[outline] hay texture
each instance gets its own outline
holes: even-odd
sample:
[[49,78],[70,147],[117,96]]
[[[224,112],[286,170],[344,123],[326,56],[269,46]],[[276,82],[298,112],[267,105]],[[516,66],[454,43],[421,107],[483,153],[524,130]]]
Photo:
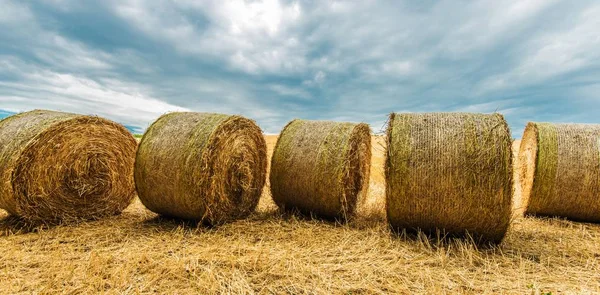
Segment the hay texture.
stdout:
[[135,177],[139,198],[147,208],[162,215],[199,221],[214,225],[248,216],[256,208],[266,180],[267,165],[266,145],[261,129],[251,120],[242,117],[220,114],[184,112],[164,115],[151,125],[141,140],[136,160]]
[[282,131],[275,148],[271,164],[270,184],[273,199],[278,206],[283,209],[296,209],[305,214],[314,214],[322,217],[334,219],[346,219],[352,216],[355,212],[358,200],[364,200],[367,193],[370,169],[371,151],[370,127],[366,124],[360,124],[319,121],[293,120]]
[[500,242],[505,235],[511,220],[513,170],[512,165],[511,138],[508,126],[502,115],[496,114],[489,115],[464,113],[425,113],[421,114],[392,114],[389,120],[388,133],[388,153],[386,163],[386,205],[389,222],[394,229],[419,230],[432,234],[438,232],[445,234],[462,236],[467,233],[477,241],[488,242]]
[[73,221],[85,219],[94,219],[119,213],[130,204],[135,194],[133,178],[133,167],[137,143],[128,130],[119,124],[97,117],[41,110],[35,110],[6,118],[0,122],[0,207],[15,215],[30,221],[41,222]]
[[520,155],[520,166],[523,206],[527,208],[526,213],[544,216],[559,216],[581,221],[600,222],[600,125],[582,124],[564,124],[536,123],[530,122],[526,127],[521,144]]

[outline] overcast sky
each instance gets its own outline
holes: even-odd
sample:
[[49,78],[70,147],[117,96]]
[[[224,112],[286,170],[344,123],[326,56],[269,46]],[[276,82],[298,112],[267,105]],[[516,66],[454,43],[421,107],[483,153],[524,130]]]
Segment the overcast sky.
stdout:
[[600,123],[600,1],[552,1],[548,0],[488,1],[276,1],[208,1],[177,0],[127,1],[121,0],[93,1],[69,0],[35,1],[0,0],[0,118],[10,113],[40,108],[104,116],[142,131],[163,113],[183,110],[240,114],[256,120],[266,133],[277,133],[292,118],[339,120],[371,123],[374,132],[381,131],[389,112],[431,112],[436,111],[501,112],[507,117],[515,137],[519,137],[526,121],[543,121]]

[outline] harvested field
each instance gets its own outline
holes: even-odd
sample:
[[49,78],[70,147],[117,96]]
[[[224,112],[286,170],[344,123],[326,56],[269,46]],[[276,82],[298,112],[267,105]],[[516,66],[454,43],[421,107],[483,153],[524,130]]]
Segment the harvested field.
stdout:
[[[49,228],[28,228],[4,214],[0,223],[0,269],[3,278],[0,287],[0,293],[104,293],[109,294],[188,293],[268,294],[272,293],[305,294],[432,294],[539,294],[543,291],[555,294],[590,294],[600,292],[600,225],[553,219],[523,218],[515,222],[500,247],[479,250],[471,243],[459,240],[441,243],[420,236],[416,239],[392,236],[385,222],[383,171],[384,159],[383,138],[377,137],[373,139],[373,159],[370,194],[365,206],[358,208],[358,217],[349,224],[343,225],[279,213],[265,189],[256,212],[247,219],[211,229],[180,221],[158,218],[137,201],[120,216],[73,226],[60,226]],[[270,153],[277,137],[267,136],[267,143]]]

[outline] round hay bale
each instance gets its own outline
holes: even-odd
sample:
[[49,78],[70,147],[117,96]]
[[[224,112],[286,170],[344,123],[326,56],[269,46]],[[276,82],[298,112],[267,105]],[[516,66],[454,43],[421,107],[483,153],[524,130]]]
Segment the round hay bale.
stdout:
[[184,112],[167,114],[161,117],[149,127],[141,140],[137,155],[135,167],[135,179],[139,198],[146,207],[152,211],[167,216],[195,220],[214,225],[246,217],[256,208],[265,183],[267,166],[266,145],[261,129],[251,120],[242,117],[221,114]]
[[511,221],[513,171],[511,146],[512,142],[508,125],[501,114],[490,115],[462,113],[424,113],[422,114],[392,114],[389,120],[388,133],[388,151],[386,165],[386,205],[389,223],[395,229],[405,229],[411,231],[421,230],[430,234],[440,231],[444,234],[461,236],[468,233],[478,242],[499,242],[503,239]]
[[94,219],[119,213],[130,204],[135,194],[133,178],[133,167],[137,144],[130,132],[123,126],[108,120],[97,117],[42,110],[36,110],[15,115],[0,121],[0,207],[15,215],[30,221],[39,222],[75,221],[85,219]]
[[296,209],[305,214],[315,214],[326,218],[339,219],[346,219],[354,215],[358,200],[364,200],[368,190],[371,154],[371,144],[370,129],[367,124],[360,124],[319,121],[292,120],[282,131],[276,145],[272,158],[270,180],[272,198],[281,209]]
[[523,205],[526,209],[526,214],[545,216],[559,216],[581,221],[600,222],[600,125],[584,124],[559,124],[530,122],[526,127],[521,144],[520,154],[521,186]]

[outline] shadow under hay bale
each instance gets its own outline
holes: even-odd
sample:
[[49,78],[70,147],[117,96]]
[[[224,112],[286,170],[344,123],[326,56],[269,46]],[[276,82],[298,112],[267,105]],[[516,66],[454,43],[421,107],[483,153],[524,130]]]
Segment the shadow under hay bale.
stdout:
[[474,236],[467,232],[457,233],[450,233],[440,229],[425,231],[409,228],[399,229],[391,227],[391,234],[394,238],[406,241],[415,241],[422,245],[425,249],[433,250],[444,249],[444,251],[454,251],[458,249],[467,247],[477,251],[487,251],[497,249],[502,246],[485,239],[481,239],[481,236]]
[[527,206],[526,214],[545,216],[557,216],[579,221],[600,222],[600,125],[584,124],[559,124],[530,122],[526,127],[521,144],[520,157],[521,190],[524,202]]
[[459,236],[470,235],[477,242],[500,243],[506,233],[512,218],[513,173],[511,145],[512,143],[508,126],[503,117],[498,114],[489,115],[460,113],[426,113],[422,114],[391,114],[388,129],[388,153],[386,163],[386,207],[389,223],[395,230],[420,231],[434,235],[440,231],[449,236]]
[[20,217],[13,215],[9,215],[2,218],[0,218],[0,236],[6,236],[24,234],[42,231],[50,228],[57,224],[52,224],[50,225],[42,223],[35,222],[31,222]]
[[163,116],[150,126],[140,142],[135,165],[135,177],[139,198],[146,207],[152,211],[165,216],[194,220],[215,225],[246,217],[256,209],[265,182],[267,165],[266,144],[261,131],[254,121],[238,116],[204,113],[172,113]]
[[314,215],[328,219],[346,219],[354,215],[358,202],[362,202],[366,197],[368,189],[371,153],[371,146],[370,127],[366,124],[360,124],[318,121],[292,120],[283,130],[278,140],[272,157],[270,178],[271,192],[273,199],[278,206],[285,210],[297,210],[306,215]]
[[174,229],[182,227],[182,228],[191,229],[204,228],[209,229],[213,227],[211,224],[202,222],[202,221],[190,219],[182,219],[180,218],[161,215],[157,215],[154,217],[150,218],[143,221],[143,225],[148,226],[154,229],[159,229],[163,231],[171,231]]
[[41,110],[36,110],[15,115],[0,121],[0,206],[11,214],[32,222],[53,223],[95,219],[119,213],[130,204],[135,194],[133,179],[133,165],[135,157],[136,143],[134,138],[122,125],[97,117]]

